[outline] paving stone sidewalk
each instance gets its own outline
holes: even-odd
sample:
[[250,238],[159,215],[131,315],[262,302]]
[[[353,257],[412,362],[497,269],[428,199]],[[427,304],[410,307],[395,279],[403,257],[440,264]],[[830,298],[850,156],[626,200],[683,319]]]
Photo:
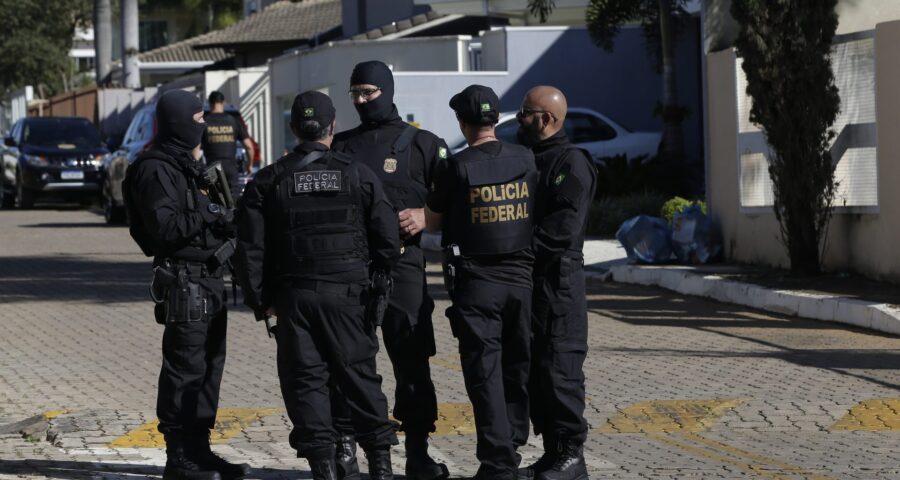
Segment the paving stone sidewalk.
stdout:
[[[593,281],[589,282],[590,351],[585,367],[591,433],[585,451],[592,478],[844,478],[900,479],[900,338],[678,295],[656,288]],[[0,211],[0,472],[0,478],[111,479],[159,479],[165,456],[152,429],[161,329],[152,321],[146,290],[148,266],[129,239],[125,227],[106,227],[95,213],[76,210],[42,209],[28,212]],[[230,313],[228,354],[215,449],[230,458],[246,460],[256,467],[252,479],[309,478],[306,466],[286,444],[289,430],[275,375],[274,345],[244,307]],[[431,363],[442,411],[433,451],[460,478],[475,473],[474,432],[453,338],[442,313],[448,304],[436,265],[429,266],[429,280],[436,299],[435,322],[438,354]],[[395,385],[384,352],[378,356],[386,393]],[[521,452],[528,462],[540,454],[539,437]],[[394,448],[395,464],[402,473],[402,448]]]

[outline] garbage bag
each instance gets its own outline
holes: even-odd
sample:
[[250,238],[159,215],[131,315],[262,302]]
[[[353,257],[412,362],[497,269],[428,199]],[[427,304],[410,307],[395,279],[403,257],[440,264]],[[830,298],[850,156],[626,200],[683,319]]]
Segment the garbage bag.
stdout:
[[716,258],[721,250],[721,242],[718,232],[710,218],[704,214],[699,206],[693,205],[672,216],[672,246],[680,263],[705,264]]
[[625,220],[616,233],[616,239],[623,245],[627,256],[630,260],[645,263],[661,263],[669,261],[673,255],[673,251],[670,240],[671,234],[667,222],[661,218],[642,215]]

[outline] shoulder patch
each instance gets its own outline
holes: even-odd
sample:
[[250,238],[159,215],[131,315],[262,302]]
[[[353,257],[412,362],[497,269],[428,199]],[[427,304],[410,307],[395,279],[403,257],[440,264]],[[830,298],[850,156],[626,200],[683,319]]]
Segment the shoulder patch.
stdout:
[[342,185],[342,175],[340,170],[307,170],[293,173],[294,187],[294,194],[305,194],[323,192],[340,192]]
[[448,155],[448,153],[447,148],[443,147],[439,147],[438,150],[438,157],[441,159],[446,159]]

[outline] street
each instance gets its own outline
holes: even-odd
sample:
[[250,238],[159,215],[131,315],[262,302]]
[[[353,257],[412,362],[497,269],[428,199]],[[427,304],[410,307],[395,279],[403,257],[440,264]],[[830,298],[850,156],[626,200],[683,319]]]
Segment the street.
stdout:
[[[641,478],[900,479],[900,338],[672,294],[665,290],[589,280],[590,350],[586,366],[589,436],[585,451],[591,478]],[[50,207],[31,211],[0,211],[0,478],[159,478],[165,459],[162,438],[155,430],[155,405],[162,327],[154,323],[148,294],[149,264],[123,227],[108,227],[95,211]],[[276,375],[274,343],[244,306],[229,311],[228,353],[214,449],[230,460],[245,460],[256,469],[251,479],[309,478],[305,461],[297,458],[287,442],[290,424],[285,414]],[[456,479],[476,471],[474,424],[464,388],[455,342],[443,313],[448,304],[437,265],[429,265],[429,280],[437,305],[434,313],[438,353],[431,361],[441,412],[431,454],[447,464]],[[392,401],[394,381],[383,348],[377,360],[388,398]],[[522,452],[525,465],[540,455],[540,438],[533,438]],[[393,449],[395,472],[403,473],[403,448]]]

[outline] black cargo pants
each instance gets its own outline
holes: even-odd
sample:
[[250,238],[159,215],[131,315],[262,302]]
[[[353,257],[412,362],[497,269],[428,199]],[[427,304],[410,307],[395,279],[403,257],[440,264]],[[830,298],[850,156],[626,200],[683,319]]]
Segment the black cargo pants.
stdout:
[[203,320],[198,321],[171,323],[166,323],[162,343],[163,362],[159,378],[157,405],[158,429],[163,434],[208,430],[214,426],[218,404],[220,386],[225,363],[227,319],[225,284],[221,273],[209,275],[205,268],[198,264],[186,264],[191,280],[198,283],[207,301],[207,314]]
[[466,279],[464,273],[457,282],[452,298],[453,304],[447,311],[453,333],[459,341],[459,350],[466,388],[474,411],[477,439],[476,455],[481,464],[476,479],[512,480],[517,478],[517,469],[521,459],[516,450],[527,441],[529,424],[528,409],[529,405],[527,386],[530,364],[531,320],[531,288],[506,285],[478,279]]
[[[408,433],[427,434],[434,431],[437,417],[437,403],[434,385],[431,378],[429,358],[435,354],[435,344],[432,317],[434,303],[428,294],[423,250],[417,246],[409,246],[392,272],[393,289],[381,329],[385,346],[391,361],[396,382],[394,416],[401,424],[400,429]],[[335,426],[341,435],[354,435],[348,410],[340,404],[341,393],[337,388],[334,405]]]
[[584,443],[587,433],[587,424],[583,416],[585,405],[585,381],[583,366],[587,352],[587,319],[585,281],[581,258],[564,261],[562,267],[555,267],[544,273],[535,276],[532,310],[532,326],[534,338],[532,346],[532,366],[530,382],[531,418],[536,433],[544,435],[544,440],[554,442],[564,438]]
[[277,301],[278,325],[277,329],[278,371],[282,393],[288,414],[294,425],[289,441],[301,457],[317,457],[333,451],[336,431],[333,427],[329,381],[334,382],[344,394],[352,425],[358,442],[367,449],[388,447],[397,443],[392,423],[388,420],[387,401],[381,389],[381,378],[376,371],[377,338],[374,325],[366,321],[364,314],[366,296],[363,286],[317,282],[294,282],[281,287]]

